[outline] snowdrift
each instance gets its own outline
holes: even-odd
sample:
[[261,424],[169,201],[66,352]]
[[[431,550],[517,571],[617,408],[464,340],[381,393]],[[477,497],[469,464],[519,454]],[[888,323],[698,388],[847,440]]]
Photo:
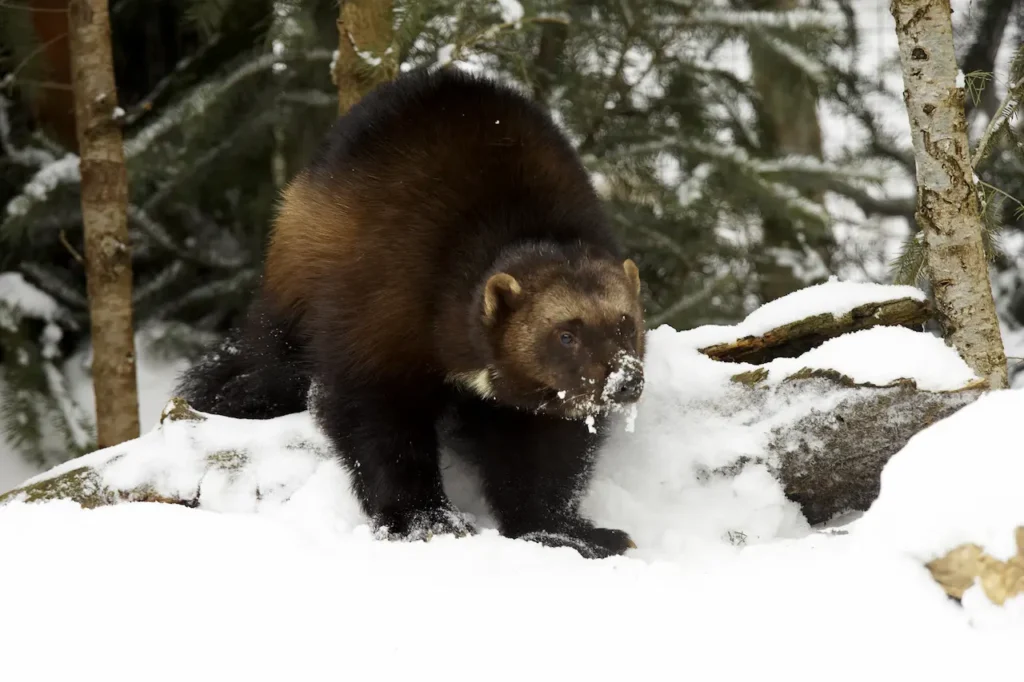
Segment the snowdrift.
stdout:
[[[243,421],[196,413],[181,401],[171,401],[158,427],[136,440],[67,462],[0,498],[0,547],[4,548],[0,670],[16,677],[45,663],[54,678],[95,661],[107,677],[146,677],[334,679],[347,673],[389,678],[438,673],[450,679],[711,677],[718,679],[784,671],[788,679],[859,679],[879,673],[954,676],[1007,673],[1015,667],[1014,646],[1024,631],[1024,461],[1015,448],[1014,418],[1024,409],[1024,392],[980,393],[975,375],[941,339],[903,327],[861,325],[789,358],[779,344],[761,343],[778,356],[760,364],[714,361],[702,350],[756,337],[807,318],[835,319],[869,303],[924,299],[917,289],[829,282],[765,306],[739,325],[677,332],[665,326],[650,333],[646,391],[631,431],[624,417],[604,451],[583,508],[597,523],[626,529],[639,546],[624,557],[589,562],[568,548],[554,549],[498,536],[479,496],[473,472],[446,455],[444,481],[454,503],[475,516],[483,531],[471,538],[437,537],[426,543],[374,542],[329,444],[303,413],[268,421]],[[867,508],[862,517],[835,515]]]

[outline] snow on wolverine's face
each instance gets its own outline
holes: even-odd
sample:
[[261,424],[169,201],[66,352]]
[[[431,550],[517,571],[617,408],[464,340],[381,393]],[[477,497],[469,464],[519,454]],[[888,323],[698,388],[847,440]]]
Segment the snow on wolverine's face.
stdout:
[[579,319],[557,321],[541,333],[537,341],[537,357],[543,358],[543,381],[549,390],[543,392],[540,411],[571,419],[585,419],[615,410],[630,410],[640,398],[644,387],[643,363],[637,347],[635,323],[628,313],[618,313],[612,322],[589,323]]
[[507,274],[492,287],[503,290],[500,297],[495,293],[490,306],[492,361],[486,372],[486,392],[475,384],[470,389],[501,403],[566,419],[594,421],[595,417],[614,410],[632,411],[644,389],[644,318],[636,284],[617,263],[597,261],[571,271],[561,265],[539,268],[525,275],[518,274],[512,289]]

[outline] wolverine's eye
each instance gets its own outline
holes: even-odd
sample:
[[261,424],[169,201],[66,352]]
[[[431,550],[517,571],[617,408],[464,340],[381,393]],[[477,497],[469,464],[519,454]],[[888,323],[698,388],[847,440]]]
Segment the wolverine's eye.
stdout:
[[572,347],[576,342],[576,337],[572,334],[568,332],[562,332],[559,337],[560,341],[564,347]]

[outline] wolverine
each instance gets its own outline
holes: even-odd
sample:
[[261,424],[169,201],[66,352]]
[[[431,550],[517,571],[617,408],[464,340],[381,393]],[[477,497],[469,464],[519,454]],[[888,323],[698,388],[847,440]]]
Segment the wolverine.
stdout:
[[580,505],[614,410],[635,406],[643,391],[644,325],[639,269],[623,252],[576,151],[548,113],[512,86],[450,68],[410,71],[378,87],[337,120],[306,167],[283,189],[269,241],[260,286],[244,323],[222,345],[184,374],[177,392],[200,411],[239,418],[266,419],[309,409],[350,473],[353,489],[378,538],[419,540],[434,534],[468,535],[477,532],[446,496],[439,467],[439,447],[447,446],[478,473],[485,499],[503,535],[553,546],[570,546],[589,558],[610,557],[636,545],[623,530],[597,527],[581,515]]

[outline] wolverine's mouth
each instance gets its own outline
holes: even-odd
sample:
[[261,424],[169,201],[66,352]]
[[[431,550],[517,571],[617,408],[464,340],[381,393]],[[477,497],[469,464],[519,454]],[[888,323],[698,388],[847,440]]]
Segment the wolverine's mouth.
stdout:
[[631,388],[626,392],[615,386],[606,386],[599,392],[573,393],[569,391],[550,389],[540,405],[539,411],[574,420],[584,420],[590,417],[603,416],[613,412],[632,412],[639,400],[642,383],[639,389]]

